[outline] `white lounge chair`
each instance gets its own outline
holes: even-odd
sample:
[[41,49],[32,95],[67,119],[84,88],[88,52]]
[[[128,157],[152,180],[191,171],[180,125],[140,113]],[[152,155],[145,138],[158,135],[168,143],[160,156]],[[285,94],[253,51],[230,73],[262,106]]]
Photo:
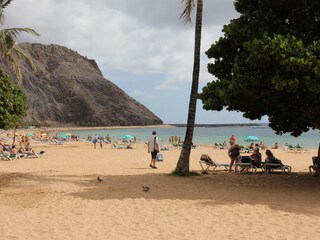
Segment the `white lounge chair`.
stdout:
[[28,153],[24,156],[27,158],[40,158],[47,153],[45,151],[41,151],[38,153]]
[[313,156],[312,159],[313,165],[310,165],[309,168],[310,173],[312,174],[316,171],[318,158],[317,156]]
[[213,171],[218,167],[224,167],[227,171],[230,165],[231,164],[221,164],[213,160],[210,156],[206,154],[202,154],[200,158],[199,163],[203,171],[203,173],[205,173],[211,169],[209,168],[213,168],[210,170]]
[[[241,158],[241,162],[235,164],[235,172],[239,173],[251,171],[250,170],[252,171],[252,173],[256,173],[257,169],[257,167],[252,164],[252,161],[250,157],[248,156],[242,156]],[[248,171],[243,171],[246,170]]]
[[291,166],[287,165],[283,165],[279,163],[265,163],[264,166],[264,168],[267,174],[278,170],[282,171],[283,175],[285,173],[290,173],[291,171]]

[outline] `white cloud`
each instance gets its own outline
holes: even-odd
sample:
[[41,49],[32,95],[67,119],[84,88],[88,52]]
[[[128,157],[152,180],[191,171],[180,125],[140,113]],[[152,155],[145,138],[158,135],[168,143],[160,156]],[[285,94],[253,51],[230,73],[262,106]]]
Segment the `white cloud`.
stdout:
[[[112,69],[123,70],[139,74],[164,74],[166,77],[162,83],[156,85],[156,89],[175,89],[179,86],[191,82],[193,58],[194,31],[193,26],[185,25],[178,19],[182,9],[181,1],[164,0],[160,1],[142,0],[133,0],[124,2],[119,0],[101,1],[45,0],[16,0],[6,9],[7,26],[22,26],[34,28],[41,34],[40,38],[31,37],[23,35],[22,39],[33,42],[54,43],[66,46],[88,57],[96,60],[100,66],[105,65]],[[208,1],[205,5],[205,15],[203,33],[203,53],[217,37],[216,31],[222,27],[214,28],[215,21],[210,24],[210,15],[214,20],[216,15],[222,16],[221,12],[214,8],[218,5],[220,10],[226,8],[230,3],[226,4],[225,1],[214,1],[214,3]],[[206,63],[202,62],[201,75],[208,79],[206,67]],[[223,14],[229,16],[232,14]]]
[[[150,92],[158,90],[169,90],[176,93],[182,89],[190,89],[192,77],[194,37],[194,25],[185,25],[179,18],[183,7],[180,0],[131,0],[127,1],[115,0],[101,0],[96,1],[78,0],[15,0],[5,9],[6,23],[3,27],[29,27],[35,29],[42,35],[38,38],[24,34],[17,41],[39,42],[46,44],[52,43],[62,45],[74,50],[87,57],[96,60],[100,68],[115,72],[122,71],[137,76],[152,75],[161,76],[161,79],[149,79],[154,83],[149,85],[155,89],[143,89],[146,93],[136,89],[126,90],[130,95],[141,100],[151,98]],[[235,17],[236,13],[233,7],[233,0],[217,0],[213,1],[204,1],[204,14],[202,36],[202,57],[200,79],[201,84],[210,81],[214,78],[207,71],[207,60],[204,53],[221,35],[222,25],[228,23],[230,19]]]

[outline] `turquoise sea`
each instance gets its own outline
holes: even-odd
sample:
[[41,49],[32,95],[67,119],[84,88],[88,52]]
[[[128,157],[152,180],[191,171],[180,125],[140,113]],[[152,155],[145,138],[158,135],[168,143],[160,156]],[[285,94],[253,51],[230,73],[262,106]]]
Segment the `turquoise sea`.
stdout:
[[[318,148],[320,140],[320,134],[319,130],[310,130],[309,132],[305,133],[298,137],[294,137],[289,134],[285,134],[280,136],[275,134],[273,130],[266,125],[259,125],[257,126],[225,126],[203,127],[195,127],[193,141],[194,145],[214,145],[214,143],[221,143],[224,141],[228,142],[231,135],[235,134],[238,143],[242,145],[247,145],[248,143],[244,141],[245,137],[251,135],[256,136],[268,146],[273,146],[276,142],[281,146],[286,144],[295,145],[299,143],[302,147],[309,148]],[[67,131],[81,138],[85,138],[89,135],[93,136],[96,134],[104,137],[108,134],[115,140],[119,139],[123,136],[127,134],[134,136],[139,140],[144,142],[150,138],[152,131],[156,131],[159,138],[163,143],[168,143],[169,139],[169,136],[179,136],[183,140],[185,135],[186,127],[178,127],[164,128],[158,127],[160,128],[130,128],[108,129],[81,130],[73,131]],[[64,132],[60,132],[59,134],[66,133]]]

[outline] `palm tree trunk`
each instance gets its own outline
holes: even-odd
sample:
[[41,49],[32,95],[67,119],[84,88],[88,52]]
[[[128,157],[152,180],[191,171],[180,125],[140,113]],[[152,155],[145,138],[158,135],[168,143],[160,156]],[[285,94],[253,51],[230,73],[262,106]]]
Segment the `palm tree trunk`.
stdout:
[[17,129],[17,125],[15,123],[14,126],[13,137],[13,141],[12,145],[15,145],[16,133]]
[[199,80],[200,68],[200,60],[201,40],[202,20],[203,4],[203,0],[197,0],[196,20],[195,29],[195,34],[194,57],[194,62],[193,69],[192,84],[190,98],[188,113],[188,119],[186,133],[184,141],[178,162],[176,167],[175,172],[181,175],[189,175],[189,166],[191,149],[191,145],[193,137],[194,127],[195,124],[196,106],[198,91]]
[[320,144],[319,142],[318,151],[318,155],[317,153],[318,158],[317,163],[317,167],[315,173],[314,172],[313,176],[319,176],[320,174]]

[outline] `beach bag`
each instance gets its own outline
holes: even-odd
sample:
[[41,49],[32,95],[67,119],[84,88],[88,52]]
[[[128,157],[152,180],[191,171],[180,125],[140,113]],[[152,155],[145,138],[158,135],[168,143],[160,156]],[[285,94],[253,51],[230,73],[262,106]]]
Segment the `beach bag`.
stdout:
[[159,153],[157,153],[156,158],[157,161],[163,161],[164,159],[163,154]]

